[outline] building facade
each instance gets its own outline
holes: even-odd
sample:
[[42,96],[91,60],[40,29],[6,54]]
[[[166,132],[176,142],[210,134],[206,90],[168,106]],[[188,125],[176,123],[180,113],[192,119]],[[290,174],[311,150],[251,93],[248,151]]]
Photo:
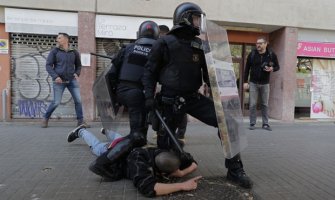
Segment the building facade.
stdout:
[[[96,120],[97,114],[92,89],[93,84],[96,78],[110,63],[109,59],[90,56],[91,52],[111,56],[115,54],[123,44],[127,44],[135,39],[138,26],[143,21],[149,19],[153,20],[159,24],[165,24],[172,28],[172,18],[174,10],[182,1],[173,0],[169,1],[157,0],[75,0],[71,1],[29,0],[21,2],[6,0],[0,0],[0,7],[0,70],[1,74],[0,85],[2,97],[0,119],[5,120],[28,119],[32,120],[41,118],[52,98],[52,82],[45,69],[45,60],[50,50],[55,44],[55,39],[58,32],[68,32],[71,37],[71,44],[79,49],[83,65],[80,82],[85,119]],[[260,0],[255,2],[244,0],[239,1],[217,0],[208,1],[198,0],[193,2],[197,4],[205,11],[208,19],[227,29],[230,46],[236,75],[239,80],[240,91],[244,113],[248,114],[248,95],[242,88],[244,65],[247,56],[253,47],[257,37],[264,34],[269,40],[271,47],[278,56],[281,70],[272,74],[270,82],[271,88],[269,107],[269,114],[271,118],[287,121],[293,121],[298,107],[309,111],[313,102],[306,100],[314,98],[308,91],[308,85],[311,81],[307,74],[300,76],[297,63],[310,55],[299,55],[297,50],[298,44],[305,44],[309,42],[328,43],[335,43],[335,23],[331,21],[335,16],[331,8],[335,8],[335,2],[328,0],[322,0],[316,4],[313,0],[297,1],[284,0],[279,2]],[[53,118],[71,118],[76,117],[70,94],[65,92],[61,106],[54,113]],[[332,56],[328,55],[327,59],[331,60]]]

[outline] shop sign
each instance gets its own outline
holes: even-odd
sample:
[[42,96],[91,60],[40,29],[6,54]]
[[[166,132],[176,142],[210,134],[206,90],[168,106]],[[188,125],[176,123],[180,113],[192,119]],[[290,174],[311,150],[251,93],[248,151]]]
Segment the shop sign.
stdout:
[[65,32],[72,36],[78,36],[78,14],[69,12],[47,11],[37,10],[23,9],[5,8],[5,24],[6,32],[19,33],[26,33],[41,34],[56,35],[60,32]]
[[172,26],[172,20],[170,19],[148,18],[138,17],[120,16],[98,15],[96,17],[96,25],[95,29],[96,37],[98,38],[102,38],[125,39],[136,39],[138,30],[141,23],[147,20],[151,20],[155,22],[159,25],[166,25],[171,28]]
[[307,57],[311,57],[330,58],[335,58],[335,43],[329,43],[309,42],[298,42],[297,49],[297,56]]

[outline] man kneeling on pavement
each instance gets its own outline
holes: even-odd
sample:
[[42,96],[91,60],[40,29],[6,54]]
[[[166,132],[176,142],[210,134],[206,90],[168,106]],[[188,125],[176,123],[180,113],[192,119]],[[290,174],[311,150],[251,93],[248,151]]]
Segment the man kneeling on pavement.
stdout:
[[[187,180],[187,181],[176,183],[169,183],[169,177],[182,177],[193,172],[197,169],[197,163],[190,154],[185,152],[181,154],[166,150],[160,149],[156,147],[150,147],[146,146],[133,149],[130,153],[120,157],[120,158],[113,163],[107,163],[104,165],[99,165],[102,163],[99,160],[99,156],[112,150],[117,151],[119,145],[116,145],[126,139],[128,139],[115,132],[109,131],[102,129],[101,133],[105,135],[110,142],[102,142],[83,126],[79,126],[68,134],[68,142],[70,143],[78,138],[82,138],[90,147],[92,153],[98,157],[89,167],[92,172],[112,181],[115,181],[123,178],[127,178],[133,181],[134,186],[138,189],[139,192],[148,197],[152,197],[169,194],[180,191],[189,191],[197,188],[197,182],[202,176],[198,176]],[[100,164],[96,165],[98,161]]]

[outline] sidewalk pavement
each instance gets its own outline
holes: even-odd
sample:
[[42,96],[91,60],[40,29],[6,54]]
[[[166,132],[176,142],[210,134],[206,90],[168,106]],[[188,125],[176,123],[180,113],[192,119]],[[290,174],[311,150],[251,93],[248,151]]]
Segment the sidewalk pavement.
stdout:
[[[105,182],[99,177],[89,171],[88,166],[95,158],[85,143],[78,139],[71,144],[67,143],[67,133],[74,128],[75,123],[65,122],[51,122],[49,128],[45,129],[40,128],[39,123],[18,122],[0,123],[0,199],[9,200],[64,200],[69,199],[74,200],[113,199],[147,199],[137,192],[130,181],[124,180],[113,182]],[[246,172],[254,182],[254,186],[251,191],[256,199],[264,200],[301,199],[326,200],[335,199],[335,124],[331,122],[284,123],[275,121],[271,123],[273,131],[267,131],[260,128],[248,131],[246,122],[245,126],[249,145],[242,153],[242,158]],[[199,168],[193,176],[200,175],[207,177],[225,177],[226,171],[222,154],[222,149],[217,138],[217,130],[199,122],[193,122],[188,125],[185,150],[189,151],[198,162]],[[92,123],[90,130],[101,139],[105,139],[99,132],[101,123]],[[120,125],[119,132],[124,135],[128,133],[128,123]],[[148,132],[148,139],[152,140],[152,133]]]

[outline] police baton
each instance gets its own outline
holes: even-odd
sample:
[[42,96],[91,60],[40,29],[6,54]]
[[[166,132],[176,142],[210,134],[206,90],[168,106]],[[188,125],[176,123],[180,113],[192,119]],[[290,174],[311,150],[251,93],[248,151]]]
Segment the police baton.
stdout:
[[184,152],[179,143],[172,132],[168,126],[165,122],[161,115],[157,109],[153,110],[155,111],[155,113],[159,119],[162,123],[164,127],[167,131],[170,137],[175,144],[178,149],[181,152],[179,153],[184,153]]
[[92,53],[92,52],[89,54],[99,57],[108,58],[109,59],[113,59],[114,57],[109,56],[100,54]]

